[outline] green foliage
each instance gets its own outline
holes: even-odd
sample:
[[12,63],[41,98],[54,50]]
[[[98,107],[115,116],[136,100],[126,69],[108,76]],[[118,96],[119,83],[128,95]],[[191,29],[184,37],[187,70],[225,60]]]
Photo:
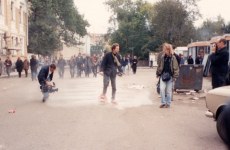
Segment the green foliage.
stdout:
[[86,27],[89,25],[82,15],[80,15],[76,8],[75,9],[73,0],[32,0],[31,3],[31,13],[29,19],[29,52],[45,55],[50,55],[56,50],[61,50],[62,44],[71,45],[75,45],[79,44],[77,40],[78,36],[83,36],[87,34]]
[[183,46],[188,44],[193,37],[194,39],[195,27],[194,29],[192,18],[184,5],[180,1],[170,0],[163,0],[161,1],[156,3],[154,7],[154,11],[152,21],[152,26],[155,34],[154,36],[158,38],[159,38],[160,43],[167,42],[168,42],[176,46]]
[[[111,41],[109,42],[113,43],[116,42],[120,44],[121,49],[121,53],[126,54],[126,53],[130,53],[135,55],[142,56],[144,52],[143,46],[148,42],[149,37],[149,33],[148,28],[146,24],[146,17],[148,16],[148,12],[146,8],[148,3],[141,1],[132,2],[131,0],[111,0],[106,2],[106,3],[114,13],[115,14],[111,17],[110,21],[116,25],[111,29]],[[117,26],[119,28],[116,30]]]
[[205,40],[203,41],[209,40],[214,36],[216,36],[224,34],[225,30],[224,28],[225,24],[224,20],[220,15],[219,17],[218,15],[217,20],[206,19],[208,20],[204,21],[201,27],[197,29],[198,37],[199,35],[198,39],[201,40]]
[[161,43],[167,42],[171,43],[176,46],[183,46],[188,44],[191,40],[195,38],[195,29],[193,24],[194,20],[199,17],[199,12],[196,4],[196,0],[189,1],[185,0],[162,0],[154,4],[149,3],[145,1],[139,0],[134,2],[131,0],[108,0],[106,3],[109,7],[113,14],[110,19],[110,24],[111,22],[113,26],[109,30],[111,38],[111,43],[116,42],[120,44],[122,53],[133,53],[137,56],[147,58],[149,51],[155,51],[159,50]]

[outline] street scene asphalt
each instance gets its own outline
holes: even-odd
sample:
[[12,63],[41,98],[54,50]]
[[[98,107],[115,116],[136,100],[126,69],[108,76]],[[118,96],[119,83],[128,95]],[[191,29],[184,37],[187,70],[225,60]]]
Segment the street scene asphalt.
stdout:
[[[155,75],[156,69],[143,68],[139,68],[136,75],[131,74],[121,77],[117,77],[117,94],[116,99],[118,104],[114,105],[109,102],[105,104],[99,103],[99,96],[102,91],[102,76],[86,78],[84,77],[71,79],[68,70],[66,70],[64,79],[58,79],[57,71],[54,80],[59,90],[57,93],[51,94],[49,99],[46,103],[42,103],[42,95],[39,88],[38,82],[32,82],[30,78],[1,78],[0,83],[0,150],[169,150],[223,150],[227,149],[222,141],[219,137],[216,131],[216,122],[212,119],[205,117],[206,106],[205,101],[205,94],[211,87],[210,79],[204,77],[203,86],[203,90],[199,93],[188,92],[179,94],[175,92],[171,108],[167,109],[159,109],[160,99],[156,91],[156,84],[158,80]],[[112,91],[110,86],[107,95],[109,99]],[[15,109],[15,113],[9,113],[11,109]]]

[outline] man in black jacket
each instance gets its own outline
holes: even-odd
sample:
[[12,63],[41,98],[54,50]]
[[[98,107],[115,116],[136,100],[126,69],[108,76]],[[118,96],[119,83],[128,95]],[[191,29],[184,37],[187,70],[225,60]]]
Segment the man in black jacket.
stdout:
[[211,58],[211,67],[212,81],[212,85],[213,89],[216,88],[223,86],[226,84],[226,78],[228,71],[229,53],[226,47],[227,42],[226,41],[225,39],[220,39],[218,43],[217,44],[218,49],[214,53],[214,54],[210,56]]
[[101,96],[100,97],[103,103],[104,102],[107,100],[106,95],[107,89],[109,84],[109,80],[111,80],[112,90],[112,98],[111,102],[114,104],[116,104],[115,98],[116,88],[116,82],[117,68],[119,72],[118,75],[122,75],[122,71],[120,61],[120,57],[118,53],[119,53],[119,44],[116,43],[112,45],[112,52],[107,53],[104,57],[101,64],[101,72],[103,72],[103,92]]
[[54,86],[52,82],[51,82],[53,78],[53,74],[56,69],[56,65],[54,64],[53,64],[46,66],[42,67],[38,75],[38,79],[40,86],[41,89],[43,94],[43,102],[44,102],[48,99],[50,91],[49,92],[49,87],[50,87]]

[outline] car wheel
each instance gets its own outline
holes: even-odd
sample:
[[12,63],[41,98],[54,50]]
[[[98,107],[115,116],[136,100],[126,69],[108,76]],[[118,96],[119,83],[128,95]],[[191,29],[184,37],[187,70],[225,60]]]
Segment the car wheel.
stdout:
[[230,125],[229,127],[230,123],[230,107],[226,108],[224,108],[224,110],[220,113],[218,118],[217,121],[217,131],[222,140],[228,145],[230,145]]

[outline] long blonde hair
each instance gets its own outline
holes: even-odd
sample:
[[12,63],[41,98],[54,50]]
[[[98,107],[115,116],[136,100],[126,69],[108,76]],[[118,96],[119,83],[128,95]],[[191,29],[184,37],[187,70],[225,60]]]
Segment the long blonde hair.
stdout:
[[172,45],[168,43],[164,43],[163,46],[163,50],[165,55],[168,49],[169,51],[169,55],[172,55],[173,53],[173,49]]

